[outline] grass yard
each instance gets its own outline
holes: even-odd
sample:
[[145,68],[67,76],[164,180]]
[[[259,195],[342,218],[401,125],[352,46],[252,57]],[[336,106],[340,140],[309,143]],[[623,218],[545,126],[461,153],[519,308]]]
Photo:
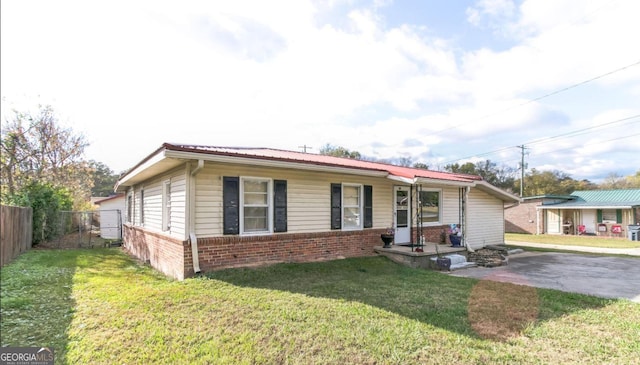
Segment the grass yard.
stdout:
[[264,268],[227,270],[180,282],[169,279],[131,259],[119,249],[31,250],[1,270],[0,329],[2,346],[48,346],[54,349],[57,363],[82,364],[492,364],[640,363],[640,305],[624,300],[611,300],[515,285],[454,277],[442,273],[413,269],[396,264],[382,257],[351,259],[320,263],[282,264]]
[[545,234],[537,235],[525,234],[505,233],[505,241],[515,241],[552,244],[574,246],[600,247],[609,248],[636,248],[640,247],[640,241],[631,241],[626,238],[589,236],[565,235],[551,235]]

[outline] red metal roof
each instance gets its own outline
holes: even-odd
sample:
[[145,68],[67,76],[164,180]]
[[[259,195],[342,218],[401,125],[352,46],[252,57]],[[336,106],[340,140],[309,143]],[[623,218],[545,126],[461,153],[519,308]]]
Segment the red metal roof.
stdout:
[[316,154],[265,148],[224,147],[193,145],[187,145],[166,143],[162,146],[168,150],[229,156],[279,161],[304,163],[328,166],[342,167],[376,171],[386,171],[391,175],[409,179],[418,178],[422,178],[449,181],[463,182],[482,181],[482,176],[464,174],[443,172],[407,167],[375,162]]

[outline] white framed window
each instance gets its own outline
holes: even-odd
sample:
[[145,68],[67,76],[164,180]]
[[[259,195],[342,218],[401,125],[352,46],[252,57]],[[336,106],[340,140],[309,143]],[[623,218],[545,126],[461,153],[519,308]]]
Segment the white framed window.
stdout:
[[170,231],[171,213],[171,180],[167,180],[163,182],[162,197],[162,231]]
[[240,234],[257,234],[272,233],[272,228],[273,213],[272,204],[272,180],[264,178],[245,177],[241,177],[240,182]]
[[362,201],[363,203],[362,194],[362,185],[352,184],[342,184],[342,230],[355,230],[362,229]]
[[441,204],[442,200],[442,194],[440,189],[425,189],[420,192],[420,210],[422,223],[428,225],[434,225],[441,224],[442,220],[441,216],[442,216]]

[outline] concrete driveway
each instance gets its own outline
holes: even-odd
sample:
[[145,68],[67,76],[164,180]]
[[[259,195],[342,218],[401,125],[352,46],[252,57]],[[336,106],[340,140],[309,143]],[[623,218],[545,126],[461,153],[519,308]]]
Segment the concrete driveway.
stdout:
[[548,252],[525,252],[509,256],[509,265],[493,268],[476,267],[453,272],[449,275],[499,281],[585,294],[608,298],[625,298],[640,303],[640,257],[604,256],[568,253]]

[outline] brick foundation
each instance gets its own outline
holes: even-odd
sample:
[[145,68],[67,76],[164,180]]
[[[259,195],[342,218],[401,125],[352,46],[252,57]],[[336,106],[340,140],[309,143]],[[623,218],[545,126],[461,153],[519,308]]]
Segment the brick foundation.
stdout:
[[[422,228],[422,234],[425,238],[425,242],[436,243],[441,243],[442,238],[442,233],[446,234],[444,235],[445,243],[451,244],[448,237],[448,231],[450,227],[447,225],[440,226],[430,226]],[[418,237],[419,233],[417,228],[413,227],[412,230],[412,238],[415,243],[419,242]]]
[[[198,238],[198,253],[201,272],[206,272],[225,268],[259,266],[285,262],[305,262],[330,260],[347,257],[359,257],[376,255],[372,247],[383,245],[380,236],[385,230],[366,230],[362,231],[337,231],[313,233],[288,233],[263,236],[231,236]],[[185,270],[188,276],[193,276],[193,269],[191,257],[191,246],[185,249]]]
[[[286,262],[307,262],[338,259],[338,258],[376,256],[373,247],[383,245],[380,236],[386,229],[368,229],[360,231],[337,231],[310,233],[285,233],[261,236],[238,236],[198,237],[198,256],[201,273],[227,268],[260,266]],[[134,256],[148,263],[154,268],[171,277],[181,280],[194,275],[190,241],[183,241],[160,234],[147,231],[140,227],[125,225],[123,231],[125,248]],[[440,242],[442,230],[446,231],[449,226],[424,227],[422,231],[426,242]],[[417,231],[414,227],[412,234],[416,243]]]
[[[148,263],[154,268],[171,277],[181,280],[185,279],[185,249],[188,243],[177,239],[147,231],[140,227],[136,227],[129,225],[123,225],[123,239],[124,247],[131,254],[139,259]],[[190,256],[188,261],[192,262]]]
[[[373,247],[383,245],[380,236],[385,229],[368,229],[361,231],[336,231],[312,233],[286,233],[263,236],[238,236],[198,237],[198,252],[200,271],[207,272],[227,268],[260,266],[285,262],[306,262],[328,260],[350,257],[376,256]],[[149,263],[153,267],[167,275],[180,280],[194,275],[191,247],[190,243],[147,231],[139,227],[124,226],[124,247],[134,256]]]

